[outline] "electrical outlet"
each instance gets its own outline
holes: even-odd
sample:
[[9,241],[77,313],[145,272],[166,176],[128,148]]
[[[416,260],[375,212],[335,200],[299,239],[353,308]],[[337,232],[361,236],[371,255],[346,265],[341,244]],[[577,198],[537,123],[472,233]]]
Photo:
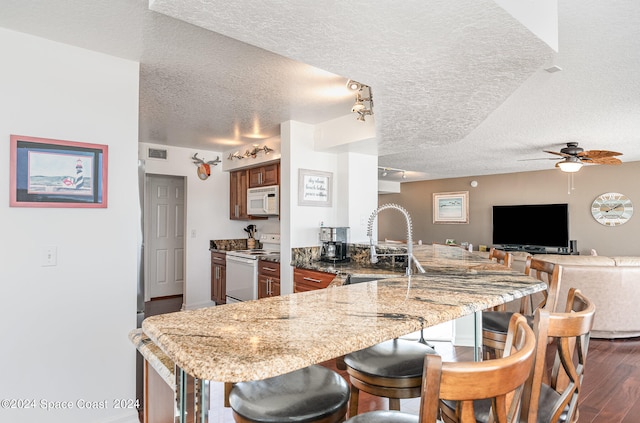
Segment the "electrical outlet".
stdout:
[[41,266],[57,266],[57,247],[53,246],[47,246],[43,247],[41,257]]

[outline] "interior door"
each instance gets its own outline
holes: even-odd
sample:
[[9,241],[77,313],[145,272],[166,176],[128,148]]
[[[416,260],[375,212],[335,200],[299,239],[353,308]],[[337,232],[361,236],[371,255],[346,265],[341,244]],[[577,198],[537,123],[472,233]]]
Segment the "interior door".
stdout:
[[184,203],[185,182],[183,177],[160,175],[146,175],[146,212],[147,232],[146,236],[147,244],[147,265],[148,299],[184,294],[184,250],[185,238]]

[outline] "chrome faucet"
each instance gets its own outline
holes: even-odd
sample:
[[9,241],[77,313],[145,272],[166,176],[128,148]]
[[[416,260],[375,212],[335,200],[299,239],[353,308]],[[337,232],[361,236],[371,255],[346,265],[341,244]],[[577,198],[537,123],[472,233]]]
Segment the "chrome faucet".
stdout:
[[389,203],[380,206],[375,210],[374,210],[369,218],[367,228],[367,235],[370,241],[370,259],[371,263],[378,263],[378,256],[387,256],[406,255],[404,254],[377,254],[373,240],[373,226],[375,219],[380,211],[388,209],[395,209],[401,212],[405,217],[407,228],[407,264],[406,275],[412,275],[412,259],[416,264],[420,272],[424,272],[424,270],[413,256],[412,227],[411,217],[405,208],[397,204]]

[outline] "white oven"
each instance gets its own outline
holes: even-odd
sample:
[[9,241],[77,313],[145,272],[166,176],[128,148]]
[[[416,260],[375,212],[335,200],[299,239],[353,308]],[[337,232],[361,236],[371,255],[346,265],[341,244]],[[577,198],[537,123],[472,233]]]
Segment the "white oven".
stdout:
[[226,302],[229,303],[254,300],[258,299],[258,261],[260,256],[269,255],[279,255],[280,234],[262,234],[260,240],[264,249],[241,250],[229,251],[226,254]]
[[279,185],[272,185],[274,186],[269,186],[254,188],[249,188],[247,191],[247,213],[250,215],[279,215]]

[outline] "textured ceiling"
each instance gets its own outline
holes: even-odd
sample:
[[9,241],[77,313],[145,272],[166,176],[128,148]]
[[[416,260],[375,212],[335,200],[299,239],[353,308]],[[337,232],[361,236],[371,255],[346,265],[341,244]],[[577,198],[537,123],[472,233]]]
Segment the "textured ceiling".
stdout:
[[[568,141],[577,141],[586,149],[609,149],[623,152],[622,161],[640,160],[640,45],[640,3],[628,0],[614,2],[566,0],[558,2],[559,53],[551,50],[491,0],[425,1],[386,2],[332,2],[260,0],[227,2],[215,0],[147,1],[135,0],[1,0],[0,5],[0,26],[141,62],[140,99],[140,141],[199,148],[227,150],[232,145],[278,134],[280,122],[291,119],[314,124],[347,114],[354,100],[343,87],[348,77],[373,86],[379,165],[422,172],[419,180],[553,168],[553,161],[524,159],[544,157],[543,149],[559,150]],[[555,64],[563,71],[551,74],[543,70]]]

